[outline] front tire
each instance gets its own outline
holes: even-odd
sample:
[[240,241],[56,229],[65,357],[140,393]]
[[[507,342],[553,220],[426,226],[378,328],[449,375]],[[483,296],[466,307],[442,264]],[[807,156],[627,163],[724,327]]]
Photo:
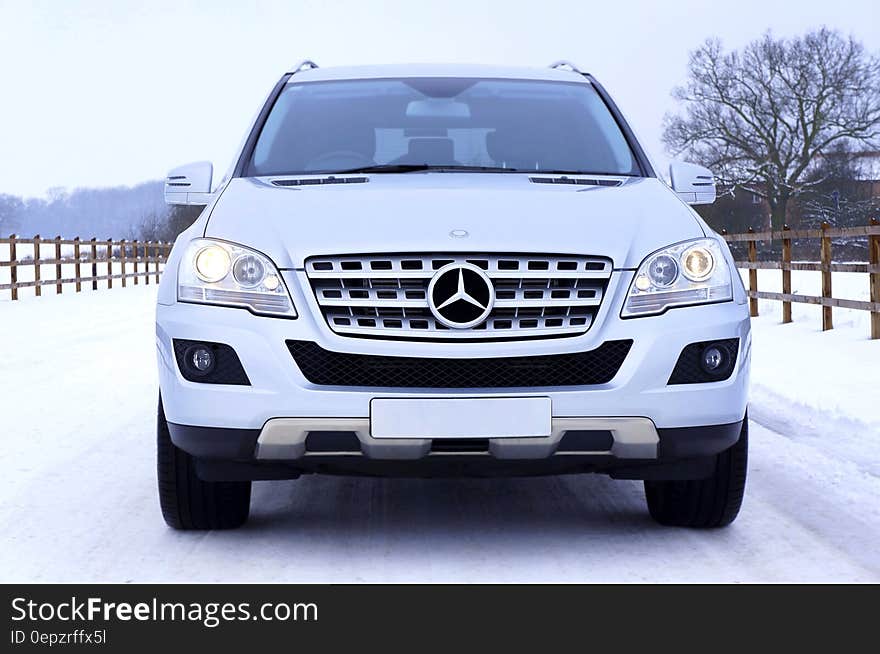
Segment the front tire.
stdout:
[[157,419],[157,470],[160,505],[165,522],[174,529],[185,530],[230,529],[243,525],[248,518],[251,492],[251,482],[205,482],[197,476],[193,457],[172,443],[160,396]]
[[662,525],[698,528],[714,528],[728,526],[736,517],[743,501],[747,472],[748,434],[748,415],[746,414],[739,439],[733,446],[716,456],[715,469],[711,477],[700,480],[665,481],[644,481],[645,493],[649,511],[653,519]]

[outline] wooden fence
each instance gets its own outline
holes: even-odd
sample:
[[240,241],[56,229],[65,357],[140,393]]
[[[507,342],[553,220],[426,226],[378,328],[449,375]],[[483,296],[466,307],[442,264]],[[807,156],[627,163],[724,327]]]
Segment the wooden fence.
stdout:
[[[721,233],[729,243],[747,242],[749,261],[737,261],[737,266],[748,270],[749,287],[748,291],[751,316],[758,316],[758,299],[778,300],[783,303],[782,321],[789,324],[792,320],[791,311],[791,302],[822,305],[822,330],[833,329],[833,307],[871,311],[870,331],[872,339],[880,339],[880,222],[872,218],[868,227],[832,228],[825,222],[820,229],[792,230],[786,226],[780,231],[754,232],[751,228],[748,233],[733,234]],[[868,273],[869,279],[869,301],[833,298],[832,281],[832,272]],[[868,242],[868,263],[834,263],[832,253],[832,239],[866,238]],[[811,296],[791,293],[791,270],[816,271],[821,273],[821,296]],[[811,240],[820,239],[820,262],[792,262],[792,240]],[[759,291],[757,271],[761,269],[781,270],[782,280],[782,293]],[[758,261],[758,243],[772,243],[772,241],[782,241],[781,261]]]
[[[44,239],[37,235],[30,239],[22,239],[14,234],[6,238],[0,238],[0,273],[5,268],[9,269],[8,282],[0,284],[0,291],[10,291],[12,300],[19,300],[19,289],[32,287],[36,296],[41,296],[43,286],[55,286],[55,294],[62,294],[65,285],[74,285],[76,292],[81,292],[83,285],[97,291],[100,282],[106,282],[106,288],[112,288],[115,279],[125,288],[129,279],[137,286],[142,278],[147,286],[153,279],[157,284],[173,243],[149,241],[128,240],[67,239],[57,236],[53,239]],[[19,281],[19,271],[31,267],[33,280]],[[73,276],[64,277],[63,266],[73,267]],[[46,277],[43,272],[48,265],[54,274]],[[8,253],[8,260],[2,257],[4,250]]]

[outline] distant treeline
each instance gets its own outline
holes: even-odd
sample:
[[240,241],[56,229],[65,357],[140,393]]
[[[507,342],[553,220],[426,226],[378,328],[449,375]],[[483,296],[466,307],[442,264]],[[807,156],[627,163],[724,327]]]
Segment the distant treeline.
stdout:
[[171,241],[197,217],[201,208],[192,207],[170,208],[163,201],[163,181],[149,181],[130,187],[117,187],[94,189],[51,189],[45,198],[26,198],[0,193],[0,235],[6,236],[14,232],[27,237],[39,234],[47,239],[58,235],[66,237],[78,236],[120,239],[134,239]]

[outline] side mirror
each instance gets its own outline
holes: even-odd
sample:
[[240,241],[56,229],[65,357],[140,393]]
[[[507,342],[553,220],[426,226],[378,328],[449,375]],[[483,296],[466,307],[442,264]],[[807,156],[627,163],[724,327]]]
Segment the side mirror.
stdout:
[[691,205],[712,204],[716,198],[716,189],[712,172],[705,167],[694,164],[682,162],[671,162],[669,169],[670,178],[672,188],[681,199]]
[[169,172],[165,181],[164,192],[165,202],[170,205],[196,205],[203,206],[208,204],[211,198],[211,190],[213,167],[210,162],[197,162],[175,168]]

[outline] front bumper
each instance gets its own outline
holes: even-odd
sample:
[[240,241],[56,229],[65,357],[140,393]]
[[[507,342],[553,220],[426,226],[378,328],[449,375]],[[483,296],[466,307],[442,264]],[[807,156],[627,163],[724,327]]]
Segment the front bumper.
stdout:
[[[369,433],[370,402],[377,398],[549,397],[552,403],[553,433],[547,438],[492,439],[487,455],[493,459],[532,459],[552,456],[564,424],[610,429],[616,435],[614,447],[601,457],[624,461],[700,456],[730,442],[730,437],[712,434],[739,431],[725,426],[741,424],[746,409],[751,339],[747,306],[737,302],[671,309],[662,315],[624,320],[617,314],[633,272],[614,272],[601,310],[589,332],[578,337],[526,341],[424,343],[345,337],[331,331],[295,276],[287,282],[300,315],[296,320],[260,317],[241,309],[178,303],[158,305],[156,337],[163,404],[175,443],[198,457],[262,460],[296,460],[297,442],[313,425],[330,424],[358,434],[364,458],[412,460],[428,456],[429,439],[386,440],[372,438]],[[494,388],[384,388],[317,385],[308,381],[297,367],[286,344],[288,340],[310,341],[333,352],[390,356],[466,358],[511,357],[586,352],[614,339],[634,341],[618,373],[607,383],[586,386]],[[251,385],[204,384],[183,379],[175,359],[172,339],[200,340],[228,344],[239,356]],[[721,382],[669,385],[669,377],[683,349],[693,342],[738,338],[740,347],[734,372]],[[701,428],[685,439],[674,434],[686,428]],[[651,426],[633,431],[619,426],[632,424]],[[258,448],[261,433],[283,435],[264,438]],[[699,443],[713,444],[704,452]]]
[[[245,462],[252,461],[301,461],[306,458],[323,458],[354,455],[374,459],[415,460],[437,455],[430,439],[378,439],[370,436],[370,419],[345,419],[284,418],[270,420],[260,429],[233,429],[189,426],[169,423],[170,436],[175,445],[197,458]],[[699,427],[656,429],[651,421],[645,418],[570,418],[553,418],[553,432],[547,437],[489,439],[486,454],[496,459],[513,460],[542,459],[553,456],[569,455],[622,459],[667,461],[716,455],[737,443],[743,420],[734,423]],[[607,431],[611,433],[612,443],[609,448],[590,451],[562,452],[557,451],[564,434],[571,431]],[[354,434],[359,444],[360,452],[342,451],[308,451],[306,443],[309,434]]]
[[[383,442],[370,436],[367,419],[278,419],[269,421],[262,430],[242,430],[185,426],[168,423],[174,444],[195,457],[196,469],[201,478],[212,481],[287,479],[310,473],[382,476],[436,477],[441,476],[524,476],[592,472],[600,472],[622,479],[702,479],[711,475],[715,467],[715,455],[734,445],[741,435],[742,422],[704,427],[656,429],[648,419],[554,418],[554,433],[546,438],[490,439],[485,451],[450,451],[447,447],[435,451],[430,440]],[[612,428],[613,442],[606,451],[563,451],[561,436],[573,429],[597,429],[602,427]],[[340,436],[351,436],[357,447],[343,447],[343,451],[309,450],[309,440],[315,436],[326,435],[338,444]]]

